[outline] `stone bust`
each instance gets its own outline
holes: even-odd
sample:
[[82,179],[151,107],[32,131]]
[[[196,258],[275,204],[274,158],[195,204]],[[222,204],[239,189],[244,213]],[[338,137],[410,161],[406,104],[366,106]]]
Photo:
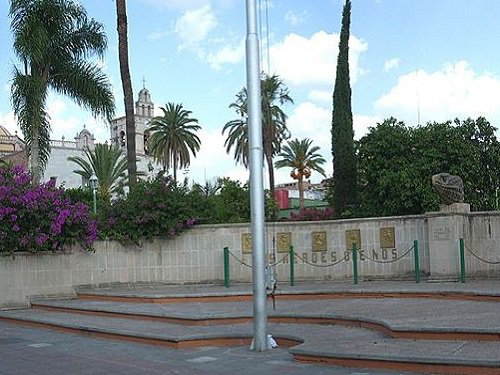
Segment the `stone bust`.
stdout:
[[458,176],[447,173],[440,173],[432,176],[432,184],[437,192],[441,199],[442,203],[449,205],[453,203],[464,203],[464,190],[463,183],[462,179]]

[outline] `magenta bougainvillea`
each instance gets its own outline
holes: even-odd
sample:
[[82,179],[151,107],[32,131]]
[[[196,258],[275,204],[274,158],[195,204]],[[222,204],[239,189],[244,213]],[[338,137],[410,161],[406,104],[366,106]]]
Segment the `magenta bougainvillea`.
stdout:
[[43,251],[58,251],[71,244],[80,243],[84,249],[91,250],[93,241],[97,238],[97,227],[89,212],[88,206],[82,202],[74,203],[64,196],[64,189],[55,187],[55,182],[51,181],[40,185],[32,185],[30,176],[21,165],[12,167],[0,167],[0,252],[9,253],[24,251],[36,252]]

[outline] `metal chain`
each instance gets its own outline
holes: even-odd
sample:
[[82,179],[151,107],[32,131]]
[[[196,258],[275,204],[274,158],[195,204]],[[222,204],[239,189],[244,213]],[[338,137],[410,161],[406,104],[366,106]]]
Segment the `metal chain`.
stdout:
[[288,258],[289,254],[284,255],[279,261],[278,261],[274,263],[268,265],[271,267],[273,267],[277,265],[282,263]]
[[363,256],[372,261],[378,263],[384,264],[393,263],[403,258],[404,257],[414,249],[414,245],[413,245],[405,252],[401,256],[394,258],[396,259],[388,260],[377,260],[365,254],[363,254]]
[[469,251],[475,258],[485,263],[489,264],[496,265],[500,264],[500,261],[489,261],[484,259],[480,257],[474,252],[469,248],[467,247],[464,248]]
[[305,263],[312,266],[319,267],[330,267],[336,265],[340,263],[345,260],[343,258],[333,263],[327,264],[316,264],[309,262],[299,255],[294,251],[293,250],[294,255]]
[[238,262],[242,265],[243,265],[249,268],[252,268],[252,265],[250,265],[244,262],[240,259],[232,252],[229,250],[228,249],[229,254]]

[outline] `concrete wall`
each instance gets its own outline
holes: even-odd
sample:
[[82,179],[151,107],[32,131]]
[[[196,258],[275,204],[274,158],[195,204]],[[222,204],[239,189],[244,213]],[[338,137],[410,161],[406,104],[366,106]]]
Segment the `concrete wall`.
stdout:
[[[116,283],[187,283],[222,282],[224,277],[223,260],[223,248],[228,247],[233,255],[230,264],[231,281],[236,282],[251,282],[251,269],[239,262],[251,264],[250,224],[231,225],[208,225],[196,227],[171,240],[156,240],[141,246],[123,246],[116,242],[100,241],[95,243],[96,253],[87,253],[75,248],[64,253],[30,254],[17,254],[14,258],[6,256],[0,259],[0,306],[27,306],[29,296],[74,295],[74,287],[84,285],[99,286]],[[301,259],[296,259],[295,270],[296,280],[340,280],[352,277],[352,257],[347,250],[346,231],[359,230],[361,243],[360,250],[359,273],[362,278],[394,278],[411,277],[414,268],[412,253],[397,262],[382,264],[374,263],[362,255],[375,256],[381,261],[389,261],[411,247],[415,239],[419,240],[421,252],[421,268],[424,273],[429,271],[428,245],[425,217],[398,217],[398,218],[267,224],[267,257],[281,261],[276,267],[278,282],[289,282],[289,262],[287,251],[291,243]],[[382,249],[380,245],[380,228],[393,228],[395,238],[394,247]],[[336,266],[326,267],[333,261],[340,261]]]
[[[313,222],[288,222],[268,224],[266,228],[267,255],[271,263],[276,262],[277,282],[288,283],[290,266],[287,251],[292,244],[297,255],[295,265],[295,277],[297,281],[352,280],[353,272],[351,241],[357,242],[359,274],[361,280],[380,279],[413,279],[414,273],[413,242],[418,239],[421,273],[431,280],[459,280],[459,238],[465,238],[467,270],[467,277],[500,277],[500,264],[490,264],[477,260],[470,251],[491,262],[500,262],[500,213],[472,213],[460,210],[432,213],[426,215]],[[64,253],[30,254],[18,254],[13,258],[8,256],[0,257],[0,307],[23,307],[29,305],[28,296],[75,295],[75,287],[84,285],[101,286],[117,283],[183,283],[224,282],[223,248],[227,247],[231,250],[230,273],[232,282],[251,282],[252,270],[247,265],[252,265],[250,224],[206,225],[196,227],[171,240],[156,240],[141,246],[123,246],[116,242],[100,241],[95,243],[96,253],[88,253],[75,248]]]

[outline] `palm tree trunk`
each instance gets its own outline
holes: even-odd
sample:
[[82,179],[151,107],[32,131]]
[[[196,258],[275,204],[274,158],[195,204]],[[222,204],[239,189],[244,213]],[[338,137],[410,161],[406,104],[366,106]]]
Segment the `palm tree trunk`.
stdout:
[[128,54],[127,20],[126,9],[126,0],[116,0],[117,18],[117,25],[119,44],[119,58],[121,79],[124,96],[124,100],[126,123],[127,149],[127,159],[129,182],[129,187],[133,188],[137,180],[136,149],[136,139],[133,97],[133,93],[130,74]]
[[275,189],[274,174],[274,169],[273,164],[272,157],[266,155],[266,162],[268,166],[269,181],[269,185],[270,193],[272,199],[275,199],[274,194]]
[[32,180],[34,184],[39,184],[41,179],[40,156],[38,131],[35,131],[32,138],[30,146],[30,156],[29,158],[30,168],[32,176]]
[[304,207],[304,194],[303,179],[301,175],[298,181],[299,197],[299,208],[301,211]]

